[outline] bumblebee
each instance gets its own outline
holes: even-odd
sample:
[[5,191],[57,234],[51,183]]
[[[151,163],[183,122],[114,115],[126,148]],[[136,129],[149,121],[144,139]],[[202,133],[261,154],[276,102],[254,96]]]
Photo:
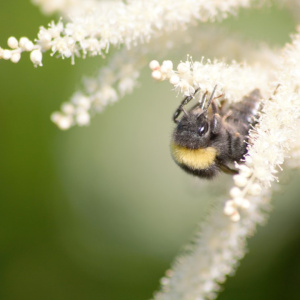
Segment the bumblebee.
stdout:
[[[221,171],[230,174],[235,174],[238,172],[232,166],[234,162],[240,162],[247,152],[247,146],[249,130],[257,123],[257,119],[260,108],[260,99],[262,98],[259,90],[255,89],[238,103],[229,104],[223,103],[220,108],[217,106],[216,99],[223,96],[213,97],[217,87],[216,85],[208,100],[208,92],[204,93],[199,102],[188,111],[185,110],[185,106],[194,98],[199,89],[196,90],[194,95],[184,98],[182,102],[174,113],[173,120],[177,125],[173,133],[171,145],[171,149],[172,155],[176,163],[186,172],[199,177],[210,179],[214,177]],[[181,113],[185,113],[179,121],[178,119]]]

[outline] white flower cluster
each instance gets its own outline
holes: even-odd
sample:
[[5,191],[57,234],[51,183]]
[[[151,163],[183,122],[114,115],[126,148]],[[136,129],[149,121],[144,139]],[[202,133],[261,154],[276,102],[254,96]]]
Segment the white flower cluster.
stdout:
[[[240,215],[240,211],[250,210],[251,206],[255,203],[252,197],[257,197],[261,198],[261,194],[263,190],[262,186],[256,181],[251,169],[248,167],[249,163],[244,165],[236,165],[239,170],[239,174],[232,177],[236,186],[232,187],[230,190],[230,195],[232,199],[226,201],[224,209],[224,213],[229,216],[231,220],[235,222],[239,221],[241,217]],[[251,161],[251,157],[247,156],[247,162]]]
[[117,46],[124,44],[129,48],[140,43],[148,42],[153,36],[160,36],[162,32],[169,32],[185,27],[194,21],[200,21],[205,22],[217,18],[223,18],[235,12],[237,8],[250,6],[250,0],[233,0],[229,1],[219,0],[212,1],[182,0],[175,1],[171,0],[159,0],[137,1],[131,0],[126,2],[120,1],[88,1],[62,0],[50,1],[36,0],[35,2],[41,5],[44,11],[51,12],[58,10],[65,14],[70,21],[65,23],[61,21],[57,23],[52,21],[47,28],[41,27],[35,42],[31,41],[27,38],[25,43],[16,43],[14,36],[9,39],[9,45],[13,50],[0,48],[0,58],[10,59],[14,62],[19,62],[22,52],[27,51],[31,52],[31,59],[35,66],[42,66],[42,52],[51,50],[53,56],[56,52],[60,58],[71,58],[73,64],[75,56],[102,55],[109,50],[110,45]]
[[[127,49],[123,49],[112,56],[108,65],[100,70],[98,74],[95,78],[86,78],[83,83],[83,90],[75,93],[67,103],[63,103],[60,112],[55,112],[52,116],[52,120],[62,129],[67,129],[75,125],[83,126],[88,125],[91,118],[94,113],[101,112],[108,105],[115,102],[126,94],[131,93],[133,89],[137,84],[140,72],[147,64],[147,56],[155,54],[159,56],[169,55],[175,46],[176,51],[180,51],[179,44],[184,50],[186,46],[194,53],[206,51],[213,55],[220,55],[219,48],[207,50],[211,44],[221,40],[224,35],[224,30],[217,30],[213,28],[204,31],[190,30],[189,35],[186,31],[182,32],[178,32],[164,36],[138,48]],[[277,57],[274,52],[265,47],[257,49],[257,47],[241,41],[240,37],[233,37],[223,40],[222,49],[226,48],[230,53],[234,53],[237,57],[241,58],[246,55],[249,61],[253,61],[253,59],[259,57],[265,63],[260,67],[268,68]],[[78,99],[79,95],[89,102],[88,108],[84,112],[90,116],[85,118],[86,123],[78,122],[77,117],[78,112],[82,113],[82,105],[77,108]],[[231,72],[236,79],[238,75],[246,74],[246,66],[235,63],[236,69],[232,68]],[[158,72],[159,63],[155,61],[150,64],[155,72]],[[260,77],[255,77],[255,79],[262,78],[262,73],[257,68],[257,72]],[[194,39],[201,40],[201,45],[193,43]],[[232,96],[239,100],[239,94]],[[220,62],[220,66],[227,64]],[[259,82],[263,87],[263,81]],[[204,77],[209,79],[208,74]],[[228,89],[228,93],[233,93]],[[165,64],[171,64],[170,61]],[[236,81],[237,86],[240,83]],[[245,85],[247,90],[249,87]],[[210,81],[211,85],[214,82]]]
[[[192,95],[199,86],[202,91],[212,91],[217,83],[219,93],[220,91],[228,101],[240,101],[242,97],[250,92],[256,87],[265,92],[268,87],[268,81],[273,76],[267,70],[238,64],[234,62],[230,65],[217,61],[204,61],[203,57],[200,62],[193,62],[190,60],[179,63],[174,71],[172,61],[165,61],[160,65],[158,61],[152,61],[149,66],[152,71],[152,77],[157,80],[169,80],[176,90],[180,91],[184,95]],[[248,210],[253,209],[254,202],[250,203],[246,196],[247,195],[257,196],[261,194],[262,188],[260,184],[251,177],[252,171],[247,165],[239,165],[239,174],[234,176],[234,182],[238,185],[230,190],[230,194],[233,200],[226,201],[224,209],[225,214],[229,216],[231,220],[236,222],[240,220],[240,215],[239,210]],[[261,221],[259,217],[252,215],[253,220]],[[263,152],[259,154],[263,158],[265,154]],[[240,187],[247,187],[241,191]],[[250,157],[246,159],[250,162]]]
[[[246,238],[254,233],[256,225],[264,223],[266,219],[266,213],[270,208],[271,183],[279,178],[276,176],[284,161],[290,154],[294,157],[299,153],[298,128],[300,113],[300,33],[293,36],[293,41],[284,48],[273,68],[273,73],[265,71],[269,82],[264,82],[268,87],[270,98],[262,99],[263,107],[258,124],[250,133],[248,151],[244,163],[235,165],[239,170],[239,174],[232,177],[235,185],[230,191],[231,200],[226,201],[225,207],[217,206],[205,225],[203,225],[201,235],[197,238],[193,247],[186,255],[179,258],[175,263],[172,269],[162,281],[162,290],[154,296],[154,300],[162,300],[215,299],[221,283],[225,282],[225,277],[235,271],[237,262],[244,256]],[[150,65],[153,77],[160,80],[169,79],[174,86],[186,91],[199,86],[202,82],[189,81],[189,89],[183,89],[180,85],[182,80],[186,80],[187,76],[182,70],[188,70],[189,74],[188,78],[194,78],[192,68],[178,66],[176,71],[173,71],[172,63],[168,60],[161,65],[156,61],[152,61]],[[171,79],[174,74],[178,77],[175,84]],[[224,65],[221,73],[225,72],[228,66]],[[228,79],[224,79],[224,85],[229,84]],[[250,78],[252,77],[250,69],[248,69]]]
[[[70,21],[64,24],[61,20],[56,23],[52,21],[47,28],[40,27],[38,37],[34,42],[25,37],[18,40],[14,37],[9,38],[8,44],[11,49],[0,49],[0,58],[18,62],[21,57],[22,52],[30,52],[30,58],[35,66],[42,66],[43,52],[49,51],[63,58],[71,58],[73,64],[76,56],[97,55],[103,55],[103,51],[108,51],[110,44],[115,45],[125,43],[128,47],[149,39],[155,37],[152,42],[142,46],[136,52],[134,47],[127,52],[123,50],[115,55],[118,59],[112,58],[108,67],[99,71],[99,75],[94,79],[85,80],[83,91],[75,92],[69,102],[61,104],[61,112],[55,112],[50,118],[62,129],[67,129],[76,124],[80,126],[88,125],[94,112],[102,111],[105,105],[114,102],[136,86],[140,70],[145,64],[140,62],[145,59],[145,53],[156,53],[162,56],[164,51],[170,51],[174,48],[178,49],[180,45],[185,47],[189,45],[190,50],[198,53],[199,49],[204,49],[217,42],[224,36],[224,32],[208,29],[204,31],[194,30],[180,32],[190,22],[197,19],[204,22],[215,18],[225,17],[229,13],[233,13],[240,6],[244,7],[249,6],[250,1],[214,1],[210,3],[192,0],[173,2],[169,0],[160,1],[154,0],[140,3],[136,1],[103,1],[89,0],[85,1],[75,0],[58,0],[54,1],[42,0],[33,0],[34,4],[39,4],[45,13],[59,12]],[[247,52],[250,57],[249,46],[241,47],[244,43],[237,42],[238,39],[229,38],[223,41],[223,47],[215,47],[210,53],[221,55],[219,49],[228,49],[228,53],[234,53],[241,57]],[[272,52],[267,50],[266,61],[272,56]],[[201,40],[201,44],[193,43],[194,39]],[[252,51],[253,56],[260,55],[258,51]],[[177,28],[176,34],[170,35],[170,32]],[[163,30],[169,34],[162,35]],[[124,74],[123,80],[119,74]],[[131,58],[135,56],[135,62]]]
[[[255,88],[259,88],[263,94],[268,94],[279,83],[281,83],[272,97],[264,102],[264,106],[258,126],[250,135],[250,142],[248,154],[245,158],[245,164],[237,165],[240,171],[238,175],[232,176],[236,186],[230,190],[231,199],[226,201],[224,212],[234,221],[239,221],[241,210],[250,209],[251,203],[248,197],[259,197],[275,178],[274,174],[278,171],[276,167],[282,164],[288,147],[293,141],[295,133],[295,124],[299,115],[299,110],[296,102],[298,95],[294,93],[292,97],[290,92],[298,90],[299,81],[297,77],[299,72],[297,68],[300,64],[295,64],[296,53],[290,55],[294,60],[288,64],[287,57],[275,75],[274,70],[248,66],[235,63],[227,64],[217,61],[207,61],[193,62],[189,60],[178,64],[174,71],[172,61],[167,60],[161,64],[154,60],[150,62],[149,66],[152,71],[152,77],[157,80],[167,80],[179,91],[184,95],[192,95],[198,87],[203,91],[212,91],[216,84],[218,88],[218,92],[223,94],[228,101],[239,101],[247,94]],[[298,43],[295,36],[292,47],[287,45],[287,50],[292,51]],[[284,91],[290,84],[295,84],[288,91]],[[278,62],[273,68],[278,68]],[[279,129],[284,128],[285,132]],[[267,128],[264,127],[265,121]]]
[[239,101],[256,87],[261,89],[262,91],[266,89],[268,74],[259,67],[251,67],[244,64],[239,64],[234,61],[230,64],[215,60],[214,61],[201,59],[203,60],[194,62],[190,59],[177,65],[176,69],[173,69],[173,61],[167,60],[160,65],[158,61],[154,60],[150,62],[149,66],[152,71],[152,77],[157,81],[168,80],[174,87],[177,91],[186,96],[194,95],[196,89],[198,88],[202,91],[212,91],[217,84],[217,92],[221,92],[228,101],[235,102]]
[[278,85],[270,99],[263,101],[263,109],[259,120],[259,124],[250,134],[250,139],[251,143],[248,147],[248,152],[245,158],[245,164],[236,166],[240,169],[239,175],[234,176],[235,187],[230,190],[230,194],[233,199],[227,201],[225,207],[225,212],[235,220],[239,219],[239,208],[250,207],[254,197],[258,197],[271,187],[271,181],[278,180],[276,175],[281,167],[286,157],[291,155],[295,158],[299,149],[295,144],[299,145],[298,128],[300,113],[300,36],[299,33],[293,36],[293,41],[284,48],[282,56],[279,61],[277,67],[277,71],[275,75],[276,80],[273,85]]
[[[300,167],[300,139],[298,138],[291,141],[290,146],[289,156],[286,158],[285,163],[286,166],[291,169],[299,169]],[[300,128],[300,120],[296,120],[298,121],[294,124],[295,128]]]
[[257,223],[265,220],[263,211],[268,210],[268,202],[260,201],[253,204],[253,210],[248,214],[239,222],[233,222],[223,214],[223,206],[221,202],[215,207],[212,213],[202,226],[192,246],[187,249],[187,254],[180,257],[176,260],[171,270],[167,271],[166,276],[161,280],[162,290],[155,295],[154,300],[186,300],[195,299],[200,300],[211,299],[215,299],[220,289],[220,285],[225,282],[227,276],[234,273],[239,261],[244,257],[246,249],[246,241],[247,237],[253,234]]
[[22,37],[18,40],[14,37],[10,37],[7,42],[7,43],[10,48],[11,49],[2,49],[0,46],[0,59],[10,60],[14,63],[18,63],[21,58],[21,53],[25,51],[26,52],[30,52],[30,58],[36,67],[37,65],[42,66],[42,53],[40,49],[41,48],[37,46],[31,41],[26,37]]
[[194,95],[193,94],[198,87],[202,91],[207,91],[211,92],[216,84],[218,88],[216,95],[219,92],[223,94],[226,99],[231,102],[236,102],[241,100],[243,96],[244,96],[250,92],[256,87],[263,91],[266,89],[267,84],[269,77],[267,72],[258,67],[251,67],[244,64],[239,64],[234,61],[230,64],[215,60],[214,61],[201,59],[203,60],[194,62],[190,59],[177,65],[176,69],[173,69],[173,61],[167,60],[160,65],[158,61],[154,60],[150,62],[149,66],[152,71],[152,77],[156,80],[160,81],[167,80],[173,85],[176,90],[186,96]]
[[129,51],[124,50],[117,53],[111,60],[108,66],[101,69],[95,78],[85,78],[83,92],[77,92],[72,96],[70,101],[62,104],[60,112],[54,112],[51,117],[52,120],[60,129],[65,130],[75,125],[82,126],[89,125],[91,116],[95,113],[102,112],[107,105],[112,104],[125,95],[132,92],[137,83],[140,74],[139,70],[146,64],[143,55],[137,55],[136,51]]

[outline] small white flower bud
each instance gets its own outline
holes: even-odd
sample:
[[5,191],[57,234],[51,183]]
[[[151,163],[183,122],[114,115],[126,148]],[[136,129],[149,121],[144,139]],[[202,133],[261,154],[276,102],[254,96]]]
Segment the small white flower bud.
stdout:
[[248,177],[252,174],[252,170],[248,167],[245,165],[241,165],[239,166],[240,172],[240,174],[244,176],[244,177]]
[[241,195],[241,191],[238,187],[234,187],[230,189],[230,193],[229,191],[231,197],[234,198],[239,197]]
[[235,176],[234,174],[233,179],[235,183],[238,187],[244,187],[247,183],[247,178],[242,175],[238,174],[236,175]]
[[7,50],[4,50],[2,55],[3,59],[7,60],[11,59],[12,52],[11,51],[6,49]]
[[75,110],[74,106],[72,104],[68,103],[63,103],[61,108],[62,112],[63,112],[68,115],[70,115],[74,114]]
[[35,45],[31,42],[33,41],[28,40],[24,45],[24,50],[29,52],[33,50],[34,46]]
[[244,200],[241,204],[240,206],[245,209],[248,209],[250,206],[250,202],[246,199],[244,199]]
[[152,78],[156,80],[161,80],[162,78],[162,73],[158,70],[154,70],[152,73]]
[[57,123],[58,123],[59,119],[62,117],[61,113],[57,112],[53,112],[55,113],[52,113],[51,117],[50,117],[52,122]]
[[152,71],[153,70],[159,69],[160,65],[158,61],[156,60],[152,60],[149,64],[149,67]]
[[186,73],[190,71],[190,67],[188,63],[182,63],[184,62],[180,63],[179,63],[177,67],[178,72],[181,73]]
[[163,285],[167,285],[169,282],[170,281],[168,277],[163,277],[162,279],[161,277],[160,283]]
[[242,205],[245,200],[244,198],[238,197],[237,198],[233,198],[235,199],[233,200],[236,205],[238,206],[242,206]]
[[66,130],[70,128],[72,124],[72,118],[65,116],[61,116],[61,117],[56,124],[57,124],[58,127],[63,130]]
[[82,96],[78,99],[77,105],[78,104],[82,109],[86,110],[90,109],[91,104],[88,97]]
[[160,68],[161,73],[166,74],[168,74],[170,70],[166,67],[162,65]]
[[60,129],[65,130],[69,129],[71,127],[73,120],[72,122],[72,117],[68,116],[65,116],[58,112],[54,112],[51,116],[51,119]]
[[254,196],[258,196],[261,193],[262,189],[261,185],[257,183],[255,183],[251,185],[248,191],[249,193],[250,194]]
[[83,111],[81,111],[76,117],[76,121],[79,126],[84,126],[89,125],[90,121],[90,116],[87,112]]
[[231,215],[230,219],[234,222],[238,222],[240,219],[240,214],[236,211],[235,213]]
[[232,200],[227,200],[225,204],[225,206],[235,206],[235,202]]
[[224,208],[224,214],[228,216],[229,216],[233,215],[236,211],[236,208],[233,206],[227,203],[226,204]]
[[14,49],[18,48],[18,40],[14,37],[13,36],[9,38],[7,43],[10,48]]
[[21,37],[19,41],[19,45],[22,50],[26,50],[25,47],[25,46],[29,41],[30,40],[26,37]]
[[172,75],[170,78],[169,82],[173,85],[177,85],[180,81],[180,77],[177,75]]
[[253,161],[252,157],[248,156],[245,157],[245,161],[247,165],[248,166],[252,166],[253,162]]
[[36,49],[31,52],[30,57],[31,61],[33,62],[35,66],[42,66],[42,52],[40,50]]
[[16,53],[12,53],[10,60],[14,63],[18,63],[20,61],[21,55],[19,52],[14,52]]
[[215,285],[214,281],[212,280],[207,280],[203,283],[202,288],[205,292],[209,292],[214,289]]
[[166,61],[163,61],[162,66],[163,69],[164,67],[167,71],[171,71],[173,69],[173,65],[172,61],[168,60],[164,60]]

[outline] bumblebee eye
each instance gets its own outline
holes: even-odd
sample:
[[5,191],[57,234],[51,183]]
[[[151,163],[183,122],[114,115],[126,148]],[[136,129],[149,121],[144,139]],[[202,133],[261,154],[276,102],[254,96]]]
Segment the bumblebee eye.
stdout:
[[202,136],[208,131],[208,124],[206,121],[205,123],[201,125],[198,129],[198,133],[201,137]]

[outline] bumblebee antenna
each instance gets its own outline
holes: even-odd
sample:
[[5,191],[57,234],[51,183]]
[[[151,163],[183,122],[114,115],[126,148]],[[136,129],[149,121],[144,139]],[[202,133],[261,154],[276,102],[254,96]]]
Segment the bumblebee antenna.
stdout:
[[203,95],[200,103],[202,111],[203,109],[204,111],[204,107],[206,100],[206,99],[208,92],[206,91]]
[[182,107],[182,110],[187,117],[188,115],[188,114],[184,107]]
[[[212,92],[209,100],[207,106],[206,105],[205,111],[207,111],[214,97],[214,94],[216,90],[217,86],[216,84]],[[201,105],[204,106],[204,105],[205,104]]]

